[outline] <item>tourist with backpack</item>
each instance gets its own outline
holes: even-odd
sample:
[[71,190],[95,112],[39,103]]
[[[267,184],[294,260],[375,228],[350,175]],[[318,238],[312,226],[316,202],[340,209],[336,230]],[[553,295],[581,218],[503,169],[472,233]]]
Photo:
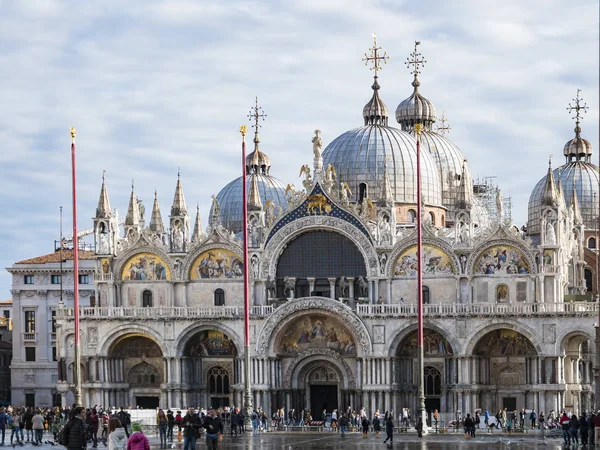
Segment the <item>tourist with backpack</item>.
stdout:
[[175,423],[175,418],[172,411],[169,409],[167,412],[167,438],[168,442],[173,442],[173,430]]
[[362,429],[362,437],[364,438],[368,438],[368,434],[370,423],[367,417],[365,416],[364,416],[361,423]]
[[130,414],[121,407],[120,410],[117,415],[124,429],[127,436],[128,437],[130,436],[129,429],[131,425],[131,418]]

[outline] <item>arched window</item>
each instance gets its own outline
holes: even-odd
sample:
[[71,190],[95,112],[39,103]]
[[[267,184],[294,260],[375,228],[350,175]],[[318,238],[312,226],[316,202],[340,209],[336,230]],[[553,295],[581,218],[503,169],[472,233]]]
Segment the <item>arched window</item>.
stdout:
[[596,238],[594,237],[590,237],[588,240],[588,248],[591,249],[596,249]]
[[429,218],[431,222],[432,225],[436,225],[435,218],[435,216],[433,212],[430,212],[429,214]]
[[429,304],[430,302],[430,290],[428,286],[423,286],[422,291],[423,300],[423,304]]
[[225,304],[225,294],[223,289],[219,288],[214,291],[214,306],[224,306]]
[[360,183],[359,186],[359,198],[358,200],[360,204],[366,196],[367,198],[368,196],[368,187],[366,183]]
[[415,223],[416,221],[416,211],[412,209],[409,209],[407,213],[408,223]]
[[441,395],[441,375],[438,369],[429,366],[424,368],[425,396],[437,396]]
[[142,296],[142,306],[145,307],[152,307],[153,305],[153,295],[151,291],[149,290],[144,290]]
[[209,370],[208,375],[208,380],[209,394],[229,394],[229,372],[225,368],[221,367],[214,367]]
[[445,225],[445,217],[443,214],[441,217],[441,226],[444,227]]
[[585,269],[584,271],[584,275],[586,288],[588,292],[592,292],[593,290],[593,274],[591,270],[589,269]]
[[160,384],[161,382],[158,369],[152,365],[145,362],[141,362],[143,363],[138,364],[131,369],[129,373],[128,379],[130,384],[133,384],[145,386],[155,386]]

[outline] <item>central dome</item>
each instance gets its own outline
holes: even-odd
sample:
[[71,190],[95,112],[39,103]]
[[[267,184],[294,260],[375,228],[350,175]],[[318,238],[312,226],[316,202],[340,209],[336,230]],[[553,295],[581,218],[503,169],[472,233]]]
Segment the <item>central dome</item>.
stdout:
[[[369,199],[379,200],[381,192],[381,182],[386,159],[394,200],[398,203],[416,204],[416,140],[407,133],[397,129],[381,125],[370,125],[351,130],[341,135],[331,142],[323,152],[324,165],[333,164],[341,181],[347,182],[357,202],[362,188],[367,190]],[[435,162],[429,152],[423,151],[421,155],[422,193],[424,203],[431,206],[442,206],[442,201],[440,180]]]

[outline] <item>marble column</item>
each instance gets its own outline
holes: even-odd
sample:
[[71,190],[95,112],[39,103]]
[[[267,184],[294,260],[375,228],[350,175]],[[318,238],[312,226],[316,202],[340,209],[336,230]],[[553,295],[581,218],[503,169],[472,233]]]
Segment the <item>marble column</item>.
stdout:
[[386,291],[387,303],[390,304],[392,303],[392,281],[390,280],[388,280],[386,284]]
[[350,299],[354,299],[354,277],[346,277],[349,283],[349,297]]
[[317,280],[313,277],[308,277],[307,280],[309,284],[309,297],[310,295],[311,297],[315,287],[315,280]]
[[379,295],[379,280],[377,279],[376,278],[373,282],[373,291],[374,289],[373,296],[373,303],[378,303],[379,301],[380,296]]
[[335,300],[336,298],[335,294],[335,290],[336,278],[327,278],[329,282],[330,288],[330,299]]
[[368,280],[368,293],[369,303],[374,303],[373,294],[373,282],[372,280]]

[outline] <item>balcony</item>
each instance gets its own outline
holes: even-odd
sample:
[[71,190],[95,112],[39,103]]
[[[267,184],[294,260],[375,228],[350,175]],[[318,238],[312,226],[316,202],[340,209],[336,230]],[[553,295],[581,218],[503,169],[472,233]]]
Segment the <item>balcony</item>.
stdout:
[[94,273],[93,278],[95,283],[96,282],[111,282],[113,279],[113,277],[111,273],[107,274],[99,273]]
[[[589,302],[570,302],[568,303],[538,303],[500,304],[433,304],[423,305],[423,314],[427,317],[480,317],[503,316],[518,316],[522,317],[533,316],[574,316],[578,317],[598,315],[598,304]],[[366,305],[357,305],[357,314],[364,317],[412,317],[417,316],[417,304],[386,304],[380,305],[368,304]]]
[[[216,307],[80,307],[80,320],[93,319],[108,319],[113,320],[139,318],[142,319],[153,319],[157,320],[166,318],[175,319],[207,318],[230,319],[240,319],[244,317],[244,308],[240,306],[220,306]],[[273,306],[252,306],[250,314],[256,317],[264,317],[270,315],[273,310]],[[72,319],[74,315],[74,308],[62,308],[57,310],[56,319]]]
[[[598,303],[588,302],[567,302],[563,303],[534,303],[500,304],[481,303],[469,304],[427,304],[423,306],[424,317],[469,317],[473,318],[506,316],[521,317],[555,317],[559,316],[580,317],[598,316]],[[80,307],[80,320],[122,320],[139,319],[150,320],[173,319],[177,320],[198,319],[214,319],[228,320],[244,319],[244,306],[219,306],[215,307]],[[417,304],[357,304],[354,310],[358,316],[365,317],[381,318],[392,317],[417,317]],[[271,315],[276,307],[272,305],[250,307],[250,316],[255,319],[267,317]],[[72,320],[74,315],[74,308],[57,308],[56,319],[63,320]],[[25,333],[30,336],[35,340],[35,334]]]
[[22,339],[23,343],[36,343],[37,341],[37,333],[33,332],[33,333],[28,332],[24,332],[23,334],[22,332]]

